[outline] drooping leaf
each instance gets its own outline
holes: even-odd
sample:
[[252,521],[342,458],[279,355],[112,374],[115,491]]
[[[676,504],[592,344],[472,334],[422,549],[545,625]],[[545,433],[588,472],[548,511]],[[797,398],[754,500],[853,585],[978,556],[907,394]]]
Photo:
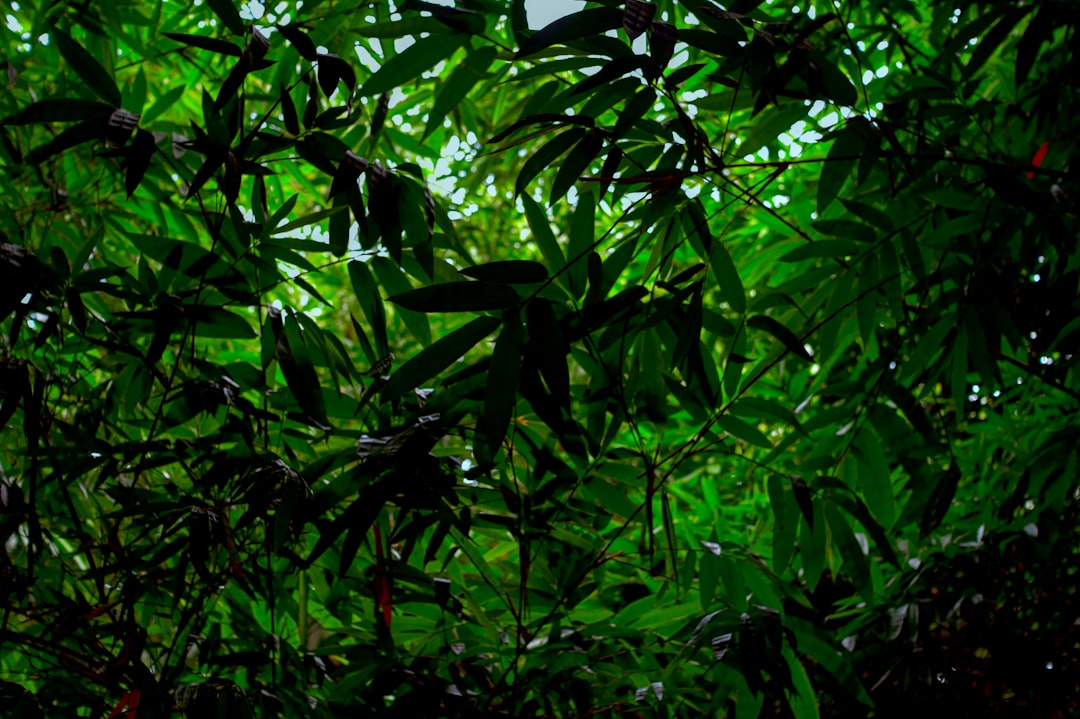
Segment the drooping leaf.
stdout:
[[519,197],[525,209],[526,220],[532,232],[532,236],[540,250],[550,270],[556,273],[566,265],[566,259],[551,228],[547,217],[542,207],[526,193]]
[[430,111],[424,134],[425,138],[441,125],[447,116],[477,84],[484,78],[487,71],[497,56],[497,50],[493,46],[485,45],[469,53],[464,60],[453,72],[445,82],[441,84],[435,97],[435,101]]
[[246,34],[247,28],[240,16],[236,6],[232,0],[206,0],[207,4],[223,23],[229,31],[238,36],[242,36]]
[[569,231],[569,241],[567,249],[568,261],[570,265],[569,276],[569,284],[572,295],[579,298],[585,294],[587,279],[587,258],[593,249],[597,198],[594,190],[579,192],[577,205],[572,216]]
[[834,259],[842,259],[858,253],[860,248],[857,243],[847,240],[819,240],[801,245],[781,256],[778,261],[793,263],[815,258]]
[[70,69],[78,75],[88,89],[114,108],[121,108],[122,98],[120,91],[113,78],[96,58],[64,31],[54,28],[49,32],[61,54],[67,62]]
[[503,323],[498,317],[484,316],[475,319],[463,326],[449,333],[410,358],[392,374],[380,393],[384,400],[395,398],[427,381],[450,366]]
[[2,125],[22,125],[40,123],[89,121],[97,117],[103,122],[114,112],[114,107],[97,101],[78,98],[60,98],[43,100],[28,105],[18,112],[4,119]]
[[850,124],[838,131],[822,168],[819,181],[817,199],[817,212],[821,216],[837,196],[844,183],[856,165],[858,157],[866,146],[859,129]]
[[521,195],[531,181],[541,172],[550,166],[586,135],[586,131],[575,128],[563,132],[548,142],[534,153],[521,167],[515,182],[515,195]]
[[188,46],[206,50],[218,54],[237,57],[242,56],[242,49],[234,43],[228,41],[201,35],[167,32],[162,34],[170,39]]
[[746,312],[746,293],[738,271],[728,251],[721,240],[714,238],[709,229],[708,219],[700,202],[696,200],[688,203],[682,217],[684,230],[688,238],[697,237],[702,259],[706,260],[718,284],[721,297],[727,301],[735,313],[742,314]]
[[349,263],[349,273],[353,288],[362,310],[374,335],[376,352],[381,358],[389,353],[389,348],[385,314],[381,298],[378,291],[378,287],[366,263],[355,260]]
[[885,453],[880,441],[874,433],[865,429],[855,437],[855,446],[859,454],[858,482],[867,506],[884,528],[889,529],[896,520],[896,507],[889,467]]
[[515,57],[516,60],[535,54],[554,45],[566,43],[570,41],[595,35],[600,35],[607,31],[622,27],[624,13],[614,8],[590,8],[561,17],[535,33],[523,43]]
[[528,352],[530,359],[534,360],[541,376],[556,404],[570,413],[570,380],[566,357],[568,350],[551,303],[544,298],[536,298],[526,306],[526,322],[529,334]]
[[820,74],[822,85],[826,95],[835,104],[843,106],[853,106],[857,104],[859,97],[858,92],[855,86],[839,67],[821,53],[817,52],[810,52],[811,61]]
[[421,73],[450,56],[466,43],[468,35],[452,33],[433,35],[420,39],[400,53],[386,61],[361,87],[359,95],[370,97],[387,92],[419,77]]
[[587,133],[573,149],[560,165],[551,186],[548,203],[550,206],[562,198],[594,161],[603,147],[603,138],[599,131],[594,130]]
[[524,332],[517,310],[507,313],[504,317],[503,327],[496,341],[489,368],[485,388],[483,416],[487,442],[493,453],[505,436],[511,420],[516,402],[519,372],[521,361],[521,348]]
[[476,312],[506,310],[517,305],[520,301],[518,293],[505,284],[475,281],[445,283],[426,286],[401,294],[391,296],[389,300],[402,307],[419,312]]
[[528,260],[502,260],[464,268],[460,272],[468,277],[486,282],[510,284],[532,284],[546,281],[548,277],[547,269],[540,263]]
[[730,415],[722,415],[715,418],[716,425],[732,436],[757,446],[769,449],[773,446],[766,436],[757,428],[741,419]]
[[276,28],[297,51],[301,57],[310,62],[315,62],[318,58],[318,52],[315,45],[306,32],[294,25],[283,25],[277,24]]
[[804,360],[811,362],[813,358],[803,342],[789,329],[774,318],[767,315],[754,315],[747,319],[748,326],[768,332],[781,342],[788,350]]

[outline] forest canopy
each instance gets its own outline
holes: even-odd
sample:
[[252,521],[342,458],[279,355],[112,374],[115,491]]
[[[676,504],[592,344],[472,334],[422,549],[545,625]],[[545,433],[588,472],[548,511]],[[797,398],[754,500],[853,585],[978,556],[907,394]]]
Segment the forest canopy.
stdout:
[[1077,176],[1069,168],[1080,137],[1076,4],[1062,1],[587,0],[541,28],[531,27],[524,0],[24,1],[4,3],[4,77],[0,100],[0,716],[740,717],[903,716],[924,708],[955,716],[1073,716],[1080,710],[1080,632],[1076,623],[1080,325]]

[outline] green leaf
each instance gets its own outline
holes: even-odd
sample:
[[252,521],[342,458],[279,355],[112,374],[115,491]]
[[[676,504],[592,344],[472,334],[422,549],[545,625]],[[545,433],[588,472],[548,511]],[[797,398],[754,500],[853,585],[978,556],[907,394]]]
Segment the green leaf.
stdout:
[[38,101],[27,106],[18,112],[2,121],[3,125],[21,125],[42,123],[86,121],[90,118],[98,117],[102,121],[106,120],[113,111],[113,107],[96,101],[78,98],[64,98]]
[[719,286],[720,295],[738,315],[746,312],[746,293],[741,279],[730,254],[721,241],[714,238],[709,228],[708,219],[700,200],[696,199],[687,204],[682,214],[684,232],[694,245],[699,254],[708,264]]
[[709,551],[701,552],[698,563],[698,584],[700,604],[703,611],[709,611],[720,579],[720,557]]
[[787,349],[801,358],[809,362],[813,362],[813,357],[806,348],[804,343],[790,330],[775,319],[766,315],[756,315],[748,318],[747,322],[748,326],[767,332],[782,342]]
[[723,57],[738,57],[746,52],[736,38],[705,30],[680,28],[678,35],[679,40],[691,46],[705,51],[711,54]]
[[832,259],[842,259],[860,253],[860,247],[857,243],[847,240],[817,240],[799,246],[781,256],[778,261],[790,263],[819,258]]
[[550,166],[586,135],[587,131],[579,128],[573,128],[563,132],[552,139],[539,149],[522,165],[515,182],[515,195],[521,195],[531,181],[541,172]]
[[464,268],[459,272],[469,277],[486,282],[509,284],[532,284],[546,281],[548,277],[547,270],[542,263],[526,260],[502,260]]
[[[371,265],[384,291],[389,294],[402,294],[412,290],[411,286],[400,268],[388,258],[375,256],[371,261]],[[431,342],[431,335],[430,324],[426,314],[413,311],[400,306],[396,312],[408,329],[422,346],[428,346]]]
[[504,284],[477,282],[452,282],[427,286],[389,297],[390,301],[402,307],[419,312],[479,312],[505,310],[516,306],[520,301],[519,295],[511,288]]
[[244,22],[241,18],[233,0],[206,0],[207,4],[223,23],[229,31],[235,35],[242,36],[247,33],[247,28]]
[[614,30],[622,27],[623,12],[614,8],[589,8],[563,17],[549,24],[524,41],[514,59],[517,60],[537,53],[552,46],[595,35],[601,35],[610,30]]
[[487,441],[493,453],[502,442],[510,423],[516,402],[523,334],[523,328],[517,312],[510,312],[505,316],[503,327],[496,341],[488,372],[485,390],[483,418]]
[[468,41],[468,35],[456,34],[437,34],[422,38],[417,38],[416,42],[397,55],[386,61],[362,86],[359,94],[369,98],[389,91],[419,77],[422,73],[450,56]]
[[837,197],[842,186],[857,164],[857,159],[865,147],[865,142],[859,130],[854,125],[849,125],[835,134],[833,143],[824,162],[819,179],[817,201],[817,212],[820,217]]
[[526,322],[529,333],[528,356],[535,361],[545,384],[557,405],[570,412],[570,380],[566,357],[568,350],[552,305],[547,299],[538,298],[531,301],[526,308]]
[[552,205],[564,196],[567,192],[588,169],[603,148],[603,136],[599,131],[594,130],[587,133],[577,144],[561,164],[551,185],[548,204]]
[[913,350],[909,350],[907,361],[903,363],[897,377],[897,382],[904,382],[921,374],[929,367],[930,360],[941,352],[944,346],[945,337],[957,326],[955,317],[944,317],[919,339]]
[[[593,248],[595,227],[596,197],[594,188],[588,190],[580,192],[577,200],[577,204],[570,222],[568,252],[568,261],[571,265],[568,278],[571,294],[578,299],[585,294],[587,279],[587,256]],[[597,301],[604,298],[593,298]]]
[[1053,4],[1046,4],[1039,8],[1036,15],[1028,25],[1023,35],[1017,44],[1014,77],[1015,86],[1018,90],[1025,83],[1038,56],[1039,51],[1043,44],[1052,39],[1055,26],[1055,15],[1058,7]]
[[533,238],[539,247],[548,266],[552,271],[556,272],[562,269],[567,262],[557,241],[544,211],[539,204],[528,195],[524,194],[519,197],[524,207],[527,221],[532,232]]
[[756,154],[761,148],[772,143],[783,133],[787,132],[797,122],[806,118],[808,109],[800,103],[790,103],[783,107],[771,106],[756,117],[751,132],[744,137],[736,149],[739,156],[745,157]]
[[891,528],[896,519],[896,506],[888,463],[881,443],[876,435],[870,430],[863,430],[856,436],[854,444],[859,456],[858,479],[859,485],[869,509],[885,529]]
[[167,32],[162,34],[166,37],[189,46],[207,50],[214,53],[237,57],[242,56],[242,49],[235,44],[224,40],[198,35],[190,35],[188,34]]
[[400,368],[393,373],[380,393],[383,400],[390,400],[420,385],[446,369],[502,324],[499,318],[484,316],[476,319],[446,335],[406,361]]
[[284,225],[275,228],[271,230],[271,235],[281,235],[296,229],[318,223],[325,219],[333,216],[346,210],[347,206],[343,205],[333,207],[318,211],[289,222]]
[[440,127],[448,114],[465,98],[478,82],[485,78],[487,70],[495,59],[498,53],[494,46],[485,45],[469,53],[463,61],[451,74],[445,83],[441,83],[435,97],[435,101],[430,111],[423,138],[427,138],[433,131]]
[[768,449],[772,449],[773,445],[759,429],[736,417],[729,415],[720,415],[715,418],[716,425],[732,436],[754,445]]
[[88,89],[114,108],[119,109],[122,105],[122,95],[114,80],[98,60],[64,31],[54,28],[49,32],[58,49],[72,71],[78,75]]
[[856,589],[865,601],[870,602],[874,600],[874,589],[871,581],[868,560],[864,554],[849,525],[837,508],[831,505],[826,505],[826,512],[832,540],[836,546],[843,560],[843,566]]
[[794,498],[794,494],[786,488],[784,480],[779,475],[771,474],[768,478],[766,484],[774,519],[772,534],[772,567],[778,574],[785,570],[794,555],[799,519],[799,510]]
[[349,274],[355,294],[375,339],[375,349],[378,357],[383,357],[390,353],[389,347],[385,314],[382,299],[379,294],[378,287],[366,263],[359,261],[351,261],[348,266]]
[[196,332],[200,337],[247,339],[256,337],[256,333],[248,321],[241,316],[224,308],[212,307],[189,307],[188,312],[194,315],[196,323]]
[[810,58],[821,74],[821,80],[827,97],[838,105],[851,107],[857,104],[859,97],[858,91],[850,79],[844,74],[840,68],[819,52],[810,52]]

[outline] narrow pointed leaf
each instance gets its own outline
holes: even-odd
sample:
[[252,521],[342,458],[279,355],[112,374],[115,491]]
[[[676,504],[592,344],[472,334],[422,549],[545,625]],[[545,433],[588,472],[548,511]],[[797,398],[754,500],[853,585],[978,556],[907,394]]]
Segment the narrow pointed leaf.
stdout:
[[396,397],[421,385],[450,366],[501,325],[501,320],[495,317],[485,316],[476,319],[446,335],[406,361],[398,370],[393,373],[381,391],[382,399],[388,400]]
[[460,270],[461,274],[481,281],[508,284],[530,284],[542,282],[548,279],[548,272],[542,263],[526,260],[506,260],[486,263],[465,268]]
[[755,315],[746,320],[749,326],[769,333],[782,342],[787,349],[806,361],[813,361],[813,357],[806,349],[803,342],[790,330],[772,317],[765,315]]
[[454,70],[446,81],[441,83],[430,111],[424,134],[425,138],[437,128],[441,126],[446,117],[485,76],[486,71],[497,56],[497,50],[492,46],[486,45],[469,53],[463,62]]
[[196,35],[166,32],[161,34],[168,38],[189,46],[210,51],[214,53],[236,57],[242,56],[242,49],[234,43],[227,41],[200,35]]
[[520,59],[539,52],[552,46],[595,35],[601,35],[607,31],[622,27],[624,13],[615,8],[590,8],[563,17],[551,23],[535,33],[522,44],[515,58]]
[[360,95],[371,97],[391,90],[419,77],[422,73],[448,57],[465,44],[469,36],[461,34],[445,34],[418,38],[416,42],[397,55],[386,61],[361,87]]
[[510,312],[505,318],[503,328],[496,341],[487,376],[483,415],[488,445],[494,452],[505,436],[510,423],[516,401],[521,355],[523,328],[517,312]]
[[240,16],[237,8],[233,0],[205,0],[211,9],[231,32],[236,35],[241,36],[245,35],[247,28]]
[[503,284],[470,281],[445,283],[423,287],[390,297],[389,300],[402,307],[419,312],[477,312],[503,310],[513,307],[520,301],[518,294],[511,288]]
[[96,58],[64,31],[54,28],[50,34],[61,54],[67,62],[71,70],[77,74],[83,81],[88,89],[115,108],[120,108],[122,104],[122,95],[113,78]]

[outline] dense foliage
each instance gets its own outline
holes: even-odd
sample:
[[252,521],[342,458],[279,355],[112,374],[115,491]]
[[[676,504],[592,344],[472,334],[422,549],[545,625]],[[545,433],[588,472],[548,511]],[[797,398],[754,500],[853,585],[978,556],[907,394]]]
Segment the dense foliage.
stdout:
[[529,29],[524,1],[312,0],[279,3],[22,0],[5,4],[6,82],[0,94],[0,540],[0,713],[13,716],[719,716],[905,716],[925,706],[943,715],[1072,715],[1080,710],[1076,614],[1079,268],[1076,176],[1068,168],[1080,135],[1076,6],[1068,2],[741,0],[592,1],[541,30]]

